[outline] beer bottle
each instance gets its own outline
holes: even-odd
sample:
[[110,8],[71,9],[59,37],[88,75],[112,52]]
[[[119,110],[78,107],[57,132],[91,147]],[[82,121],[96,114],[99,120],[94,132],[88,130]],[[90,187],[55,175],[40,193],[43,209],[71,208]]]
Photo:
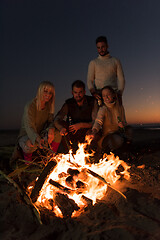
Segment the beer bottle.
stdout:
[[[120,132],[125,133],[125,128],[124,127],[120,127],[119,125],[119,128]],[[120,116],[117,117],[118,123],[122,123],[122,121],[120,117]]]
[[69,122],[69,126],[74,124],[73,123],[71,116],[70,115],[68,119]]

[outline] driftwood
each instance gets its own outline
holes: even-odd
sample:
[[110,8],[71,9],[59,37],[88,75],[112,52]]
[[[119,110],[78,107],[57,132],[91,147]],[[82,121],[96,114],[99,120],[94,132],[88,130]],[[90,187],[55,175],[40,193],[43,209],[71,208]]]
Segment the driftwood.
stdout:
[[76,205],[75,201],[69,198],[68,197],[66,194],[56,193],[55,196],[54,200],[57,206],[58,206],[62,213],[64,218],[66,218],[71,217],[72,213],[76,210],[76,211],[80,209],[79,208],[77,204]]
[[91,175],[98,179],[106,184],[108,184],[104,178],[98,174],[89,169],[86,168],[87,172]]
[[14,180],[9,177],[4,173],[0,170],[0,174],[15,187],[19,193],[22,197],[23,201],[28,205],[26,206],[29,206],[33,214],[36,218],[37,219],[39,224],[43,224],[42,223],[39,212],[35,206],[33,204],[30,198],[23,188],[23,187],[18,185]]
[[50,161],[47,165],[43,170],[35,184],[35,185],[31,193],[30,197],[32,200],[32,202],[36,202],[38,197],[39,197],[39,194],[42,187],[47,177],[53,170],[57,164],[55,161]]
[[102,177],[98,174],[89,169],[86,168],[87,172],[90,174],[104,183],[107,184],[108,188],[109,187],[120,194],[122,196],[123,196],[124,199],[127,200],[126,196],[121,192],[113,187],[114,186],[109,185],[111,184],[109,183]]
[[57,182],[51,179],[50,178],[49,183],[63,192],[69,194],[73,192],[75,191],[71,189],[70,189],[66,187],[65,187]]

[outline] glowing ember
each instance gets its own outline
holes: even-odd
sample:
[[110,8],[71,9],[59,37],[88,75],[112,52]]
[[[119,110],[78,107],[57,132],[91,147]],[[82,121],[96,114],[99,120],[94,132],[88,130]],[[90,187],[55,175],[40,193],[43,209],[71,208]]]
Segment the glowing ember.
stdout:
[[[107,190],[108,184],[113,185],[123,174],[123,178],[129,180],[129,174],[128,169],[130,168],[125,162],[114,156],[114,154],[107,155],[96,164],[87,163],[91,154],[86,154],[84,150],[87,143],[85,144],[79,144],[79,148],[74,156],[73,156],[71,151],[69,154],[60,154],[53,158],[57,163],[54,169],[44,183],[39,196],[35,204],[38,208],[41,207],[46,208],[54,212],[58,217],[64,217],[63,206],[68,204],[67,208],[73,207],[70,214],[72,216],[78,216],[89,204],[94,205],[98,199],[99,200],[103,198]],[[62,204],[62,209],[58,206]],[[121,167],[121,171],[119,170]]]

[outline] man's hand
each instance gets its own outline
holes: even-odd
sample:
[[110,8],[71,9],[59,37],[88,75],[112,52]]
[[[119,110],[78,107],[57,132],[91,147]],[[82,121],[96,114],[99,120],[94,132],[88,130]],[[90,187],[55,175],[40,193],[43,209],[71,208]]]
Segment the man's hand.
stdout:
[[52,128],[51,127],[48,131],[48,143],[51,144],[53,142],[54,138],[54,129]]
[[78,130],[82,128],[82,127],[81,123],[77,123],[73,125],[70,125],[69,128],[69,132],[72,132],[72,134],[75,134]]

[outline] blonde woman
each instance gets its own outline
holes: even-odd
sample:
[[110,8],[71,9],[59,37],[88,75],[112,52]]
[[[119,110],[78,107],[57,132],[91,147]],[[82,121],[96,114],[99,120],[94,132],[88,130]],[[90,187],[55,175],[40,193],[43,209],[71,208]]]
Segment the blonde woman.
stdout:
[[40,84],[37,91],[36,97],[26,104],[23,115],[22,120],[21,126],[18,138],[18,144],[22,150],[23,152],[24,159],[28,161],[32,161],[32,154],[38,147],[42,148],[44,143],[50,144],[53,142],[54,136],[53,118],[54,114],[55,94],[55,90],[54,86],[51,82],[47,81],[44,81],[40,83]]

